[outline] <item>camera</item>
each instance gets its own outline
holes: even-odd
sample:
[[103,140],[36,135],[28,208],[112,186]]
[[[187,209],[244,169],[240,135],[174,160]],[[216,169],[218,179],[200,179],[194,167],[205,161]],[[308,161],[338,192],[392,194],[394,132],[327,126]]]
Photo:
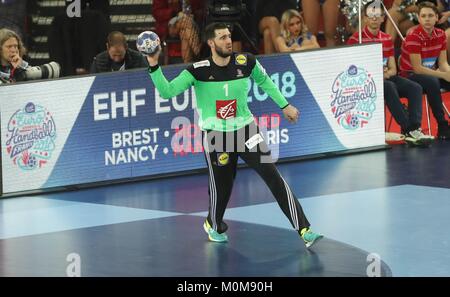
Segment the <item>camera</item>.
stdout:
[[51,63],[44,64],[40,66],[34,66],[26,68],[24,71],[19,74],[18,73],[17,81],[35,80],[40,79],[45,79],[58,78],[60,75],[61,66],[56,62],[49,62]]

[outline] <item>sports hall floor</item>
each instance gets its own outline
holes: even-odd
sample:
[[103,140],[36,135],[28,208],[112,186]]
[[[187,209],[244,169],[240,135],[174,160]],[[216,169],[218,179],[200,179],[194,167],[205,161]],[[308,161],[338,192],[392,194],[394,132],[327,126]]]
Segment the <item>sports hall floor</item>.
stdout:
[[[229,242],[225,244],[208,242],[202,227],[208,205],[206,173],[193,175],[91,188],[82,190],[4,199],[0,199],[0,276],[65,276],[69,264],[68,255],[79,255],[81,276],[193,276],[365,276],[370,271],[377,271],[382,276],[450,276],[450,141],[434,143],[431,148],[413,148],[399,144],[389,149],[335,157],[299,161],[279,164],[279,169],[298,197],[314,229],[326,236],[311,249],[307,250],[284,216],[267,188],[253,170],[245,168],[239,169],[229,206],[225,218],[229,226]],[[376,254],[381,258],[377,269],[370,265],[376,263]]]

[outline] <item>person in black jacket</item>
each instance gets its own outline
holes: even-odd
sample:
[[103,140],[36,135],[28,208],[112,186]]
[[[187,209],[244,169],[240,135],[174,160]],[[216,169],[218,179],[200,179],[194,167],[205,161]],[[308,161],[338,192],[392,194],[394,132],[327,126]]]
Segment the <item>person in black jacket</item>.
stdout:
[[91,73],[119,71],[137,68],[145,68],[149,66],[144,56],[136,50],[129,49],[127,43],[126,39],[123,33],[117,31],[113,31],[108,36],[106,46],[107,50],[99,54],[95,57],[90,70]]

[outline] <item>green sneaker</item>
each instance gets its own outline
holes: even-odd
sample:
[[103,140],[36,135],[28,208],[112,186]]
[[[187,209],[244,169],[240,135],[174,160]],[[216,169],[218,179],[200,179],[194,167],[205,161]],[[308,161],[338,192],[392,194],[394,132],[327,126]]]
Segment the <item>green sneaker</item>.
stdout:
[[301,236],[304,241],[307,248],[311,247],[314,244],[318,241],[323,238],[323,235],[316,233],[315,233],[309,228],[304,228],[301,232]]
[[227,242],[228,240],[228,236],[224,233],[219,233],[213,229],[210,225],[207,220],[206,220],[203,225],[203,227],[205,231],[208,235],[209,240],[215,242]]

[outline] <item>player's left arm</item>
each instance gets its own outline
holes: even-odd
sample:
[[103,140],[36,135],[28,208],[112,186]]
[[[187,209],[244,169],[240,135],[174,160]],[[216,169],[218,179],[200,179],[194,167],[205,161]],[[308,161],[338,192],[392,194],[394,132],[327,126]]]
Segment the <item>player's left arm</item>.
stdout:
[[284,116],[291,122],[295,122],[298,120],[299,112],[296,108],[289,103],[269,76],[266,72],[262,65],[255,58],[255,62],[251,74],[251,76],[254,80],[272,99],[283,111]]

